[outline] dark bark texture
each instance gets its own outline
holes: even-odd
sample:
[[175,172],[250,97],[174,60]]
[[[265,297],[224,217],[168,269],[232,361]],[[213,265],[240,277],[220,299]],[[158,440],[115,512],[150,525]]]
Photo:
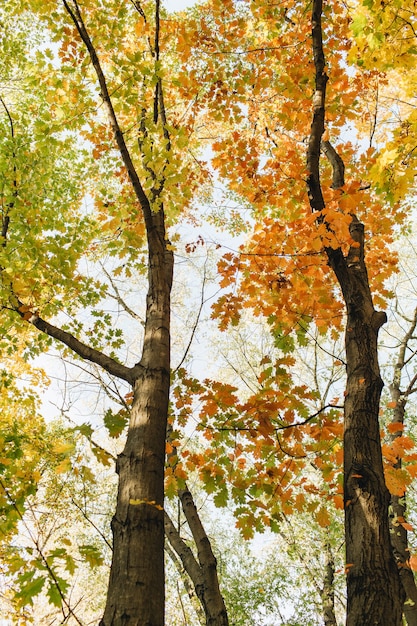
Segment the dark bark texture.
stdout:
[[[403,592],[396,563],[391,548],[388,518],[389,495],[384,479],[378,417],[383,383],[379,371],[377,339],[379,330],[386,320],[386,314],[374,310],[364,256],[364,227],[353,214],[349,232],[355,243],[345,258],[341,249],[326,249],[329,264],[334,271],[345,301],[347,318],[345,339],[347,371],[347,381],[345,405],[344,450],[344,485],[347,580],[347,626],[400,626],[402,618]],[[321,26],[322,0],[313,0],[312,21],[313,50],[316,75],[316,90],[313,102],[313,118],[307,157],[309,176],[307,183],[310,205],[313,211],[320,211],[324,206],[319,170],[320,146],[328,157],[334,170],[333,186],[344,186],[342,162],[327,146],[321,147],[324,126],[326,81]],[[318,220],[323,222],[323,217],[318,214]]]
[[346,304],[347,318],[345,341],[346,347],[347,381],[345,405],[344,452],[344,483],[347,580],[347,626],[388,625],[397,626],[401,625],[403,596],[398,571],[391,548],[388,518],[389,493],[385,485],[383,469],[378,416],[383,385],[378,364],[377,338],[379,329],[386,320],[385,313],[376,312],[373,306],[364,259],[364,227],[353,216],[350,230],[353,238],[360,246],[352,247],[346,259],[340,254],[329,253],[329,259],[340,284]]
[[[406,494],[400,496],[391,494],[390,513],[389,519],[390,523],[391,541],[396,561],[399,568],[401,582],[405,592],[406,597],[403,609],[404,615],[408,626],[417,626],[417,590],[414,575],[409,565],[410,550],[409,552],[407,531],[403,524],[406,519]],[[401,389],[402,374],[407,363],[408,359],[406,355],[407,350],[412,351],[410,343],[413,339],[417,324],[417,308],[413,317],[409,322],[409,327],[402,339],[399,348],[392,381],[390,385],[391,400],[394,405],[392,423],[404,426],[406,405],[409,395],[414,392],[417,379],[417,374],[409,381],[405,389]],[[396,430],[392,435],[392,441],[402,435],[403,430]],[[396,469],[401,469],[402,461],[400,457],[395,464]]]
[[172,279],[172,253],[166,249],[162,209],[153,216],[155,227],[149,236],[149,283],[143,352],[140,364],[142,373],[136,381],[134,387],[134,396],[126,444],[117,461],[119,484],[116,512],[112,520],[113,540],[113,556],[106,607],[101,626],[164,626],[164,516],[163,510],[164,488],[165,442],[170,381],[170,294]]

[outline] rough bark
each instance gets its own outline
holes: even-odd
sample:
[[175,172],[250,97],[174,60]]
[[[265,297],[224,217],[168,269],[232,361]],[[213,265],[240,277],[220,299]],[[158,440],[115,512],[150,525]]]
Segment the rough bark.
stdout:
[[324,626],[337,626],[335,611],[334,577],[335,571],[334,560],[330,544],[327,540],[325,547],[325,571],[324,582],[321,594],[323,608]]
[[[353,215],[349,233],[355,242],[345,258],[341,249],[326,249],[329,264],[333,270],[341,289],[346,306],[347,322],[345,335],[347,380],[345,405],[344,450],[344,487],[347,576],[347,626],[401,626],[403,595],[397,567],[391,547],[388,520],[389,494],[384,480],[378,418],[381,392],[383,385],[379,370],[377,340],[379,329],[386,320],[386,315],[374,309],[364,257],[364,225]],[[326,74],[325,69],[321,26],[322,0],[313,0],[312,21],[313,50],[316,75],[316,90],[313,102],[313,118],[307,156],[309,201],[313,212],[325,208],[320,181],[319,163],[321,142],[324,130]],[[336,160],[332,166],[339,169],[337,177],[343,185],[343,173]]]
[[166,250],[163,226],[163,214],[161,209],[154,217],[155,228],[150,237],[149,246],[149,283],[143,352],[140,364],[142,373],[134,383],[134,395],[126,444],[117,461],[119,483],[116,512],[112,520],[113,542],[113,553],[106,607],[101,626],[164,626],[164,522],[163,509],[164,487],[165,441],[170,379],[170,339],[169,332],[170,310],[170,293],[172,277],[172,253]]
[[383,386],[378,363],[377,337],[379,328],[385,322],[386,314],[376,312],[373,306],[364,259],[364,226],[353,217],[350,234],[359,244],[359,248],[352,248],[346,260],[339,255],[331,263],[343,292],[347,310],[346,345],[347,380],[345,404],[344,453],[344,482],[346,555],[347,569],[347,626],[387,625],[399,626],[401,622],[403,601],[397,566],[392,553],[388,521],[389,494],[384,479],[378,417],[381,391]]
[[[407,531],[402,523],[406,518],[406,494],[400,496],[391,494],[390,513],[389,517],[391,534],[391,541],[394,553],[399,569],[401,582],[405,592],[406,598],[403,609],[406,620],[408,626],[417,626],[417,589],[414,575],[409,565],[409,553]],[[394,404],[392,423],[404,425],[405,411],[408,397],[415,389],[416,377],[412,378],[406,389],[402,390],[401,385],[402,373],[406,365],[406,351],[414,335],[417,325],[417,310],[416,308],[408,330],[400,344],[392,382],[390,386],[391,399]],[[396,430],[392,436],[392,441],[402,435],[402,430]],[[403,463],[400,457],[395,465],[396,469],[401,469]]]

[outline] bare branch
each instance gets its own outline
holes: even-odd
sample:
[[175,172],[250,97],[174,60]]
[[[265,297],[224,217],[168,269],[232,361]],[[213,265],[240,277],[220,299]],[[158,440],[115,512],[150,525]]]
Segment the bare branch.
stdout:
[[196,317],[188,343],[186,349],[180,362],[174,370],[174,374],[180,369],[186,358],[191,347],[195,334],[197,327],[199,323],[202,311],[204,305],[207,301],[204,297],[204,292],[206,280],[206,273],[207,257],[204,265],[203,276],[203,281],[201,291],[201,296],[199,308]]
[[103,264],[100,264],[103,272],[106,276],[110,283],[113,290],[114,290],[115,294],[108,293],[108,296],[114,299],[123,309],[127,313],[133,318],[138,320],[141,324],[145,324],[143,320],[134,310],[130,308],[122,297],[118,288],[109,272],[106,269]]
[[[127,367],[111,358],[99,351],[85,344],[80,341],[70,333],[51,324],[37,315],[33,314],[26,320],[40,331],[57,340],[63,343],[82,358],[98,365],[112,375],[122,379],[132,385],[142,368],[138,364],[133,367]],[[27,313],[16,310],[23,319],[27,319]]]
[[344,163],[342,159],[334,148],[328,140],[321,141],[321,147],[323,152],[329,161],[332,167],[333,171],[333,178],[331,187],[334,189],[338,189],[344,186],[344,174],[345,168]]

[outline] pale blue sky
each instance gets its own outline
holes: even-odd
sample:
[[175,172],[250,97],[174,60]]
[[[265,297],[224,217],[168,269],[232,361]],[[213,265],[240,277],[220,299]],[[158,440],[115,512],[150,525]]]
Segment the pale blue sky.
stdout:
[[169,11],[181,10],[195,4],[196,0],[164,0],[164,4]]

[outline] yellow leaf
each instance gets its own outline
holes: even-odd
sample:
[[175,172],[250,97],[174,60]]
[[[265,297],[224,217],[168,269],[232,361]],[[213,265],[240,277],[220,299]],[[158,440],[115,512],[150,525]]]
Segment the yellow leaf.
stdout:
[[137,506],[143,504],[149,505],[154,507],[159,510],[163,511],[163,507],[155,502],[156,501],[149,501],[145,499],[130,499],[129,502],[132,505]]
[[58,442],[54,445],[53,449],[53,453],[56,454],[63,454],[67,455],[73,452],[75,448],[75,443]]
[[58,474],[64,473],[70,471],[72,466],[71,464],[71,460],[68,458],[66,458],[62,461],[61,461],[55,469],[55,472]]
[[397,156],[397,150],[395,149],[390,149],[392,150],[387,150],[384,152],[379,160],[379,164],[383,167],[385,167],[393,162]]

